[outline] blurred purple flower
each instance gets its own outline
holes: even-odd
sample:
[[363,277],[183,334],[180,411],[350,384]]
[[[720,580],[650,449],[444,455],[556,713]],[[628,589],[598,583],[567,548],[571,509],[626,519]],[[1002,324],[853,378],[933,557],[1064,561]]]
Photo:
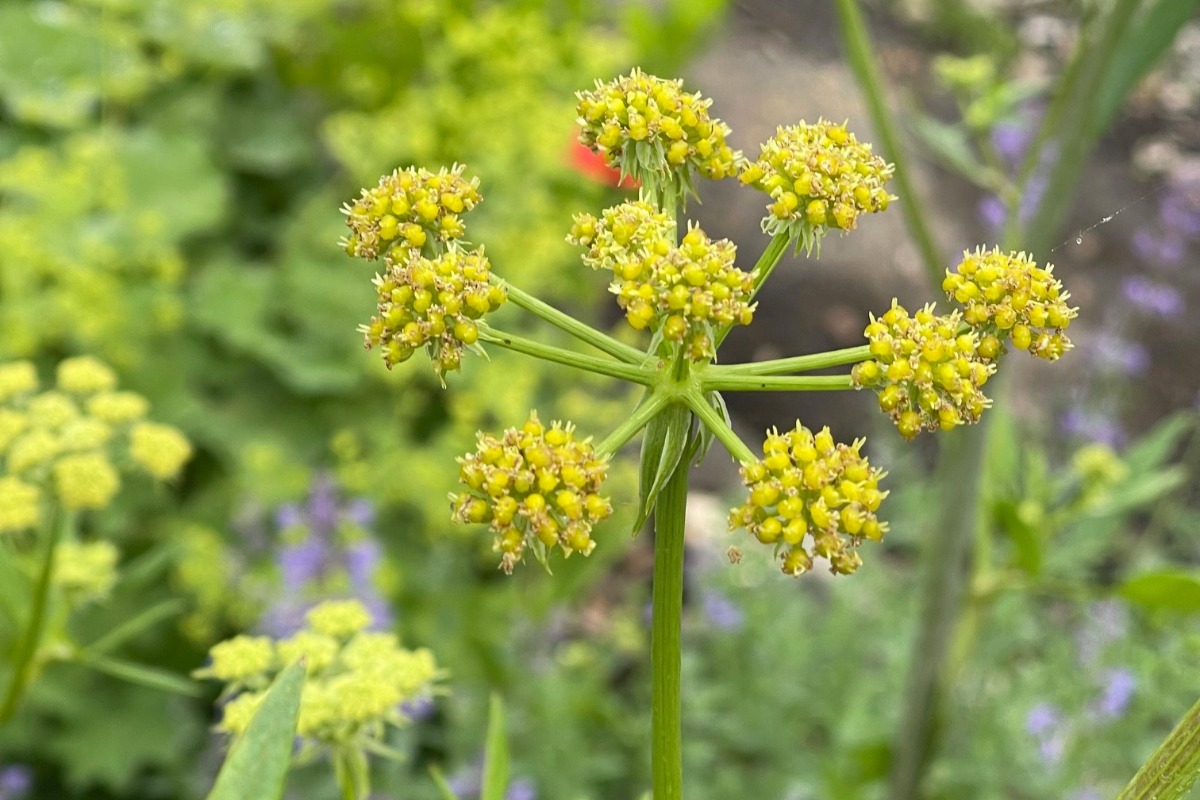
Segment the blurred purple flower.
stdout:
[[350,501],[346,507],[344,513],[345,519],[354,525],[363,528],[368,528],[373,525],[375,517],[375,509],[373,504],[368,500],[361,498],[357,498]]
[[537,795],[536,788],[532,780],[525,778],[519,778],[511,783],[505,795],[505,800],[537,800]]
[[718,629],[728,631],[740,629],[744,623],[744,612],[726,596],[720,593],[710,591],[705,593],[702,603],[703,613],[708,622]]
[[0,800],[16,800],[23,797],[30,791],[33,781],[32,770],[26,765],[10,765],[0,768]]
[[330,535],[335,531],[338,520],[338,506],[336,485],[331,475],[321,472],[314,477],[307,508],[307,523],[313,531]]
[[466,800],[470,798],[477,798],[482,788],[482,772],[480,766],[474,766],[461,769],[448,778],[447,782],[453,794],[461,800]]
[[1182,294],[1174,287],[1161,283],[1153,282],[1142,276],[1131,276],[1122,281],[1122,293],[1127,301],[1141,310],[1165,318],[1177,317],[1184,309],[1184,300]]
[[1076,791],[1069,795],[1068,800],[1103,800],[1101,793],[1096,789],[1092,787],[1086,787]]
[[1034,137],[1033,127],[1037,121],[1033,119],[1024,118],[1002,122],[996,125],[992,132],[993,143],[1000,156],[1011,166],[1017,166],[1023,160]]
[[300,526],[304,524],[304,517],[299,505],[292,503],[280,506],[276,511],[275,520],[276,527],[280,530],[286,530],[291,528]]
[[977,215],[981,223],[992,232],[1000,231],[1004,226],[1007,218],[1007,211],[1004,204],[998,196],[989,194],[980,199],[977,209]]
[[1178,187],[1165,197],[1159,207],[1159,219],[1166,228],[1189,238],[1200,237],[1200,186]]
[[1039,737],[1052,732],[1062,723],[1062,713],[1054,706],[1047,703],[1039,703],[1030,710],[1026,718],[1026,731],[1032,736]]
[[363,539],[350,545],[346,548],[345,559],[346,570],[352,584],[357,585],[367,584],[372,580],[381,560],[382,552],[378,543],[371,539]]
[[304,541],[280,547],[277,557],[282,583],[287,591],[297,591],[321,577],[327,569],[331,554],[325,541],[311,533]]
[[[1047,179],[1042,174],[1035,174],[1028,181],[1018,207],[1018,216],[1021,223],[1028,223],[1034,216],[1040,207],[1047,185]],[[993,232],[998,232],[1007,224],[1008,218],[1007,208],[1000,198],[994,195],[985,195],[980,201],[977,208],[977,214],[980,221]]]
[[1131,241],[1131,250],[1140,260],[1159,266],[1177,266],[1184,258],[1186,251],[1186,244],[1182,237],[1173,232],[1161,232],[1142,226],[1133,235]]
[[1101,413],[1088,411],[1076,406],[1069,409],[1060,420],[1063,433],[1089,441],[1103,443],[1115,448],[1123,444],[1126,438],[1125,431],[1117,421]]
[[1123,604],[1113,599],[1095,603],[1089,608],[1087,621],[1076,634],[1076,641],[1079,663],[1084,666],[1092,666],[1098,661],[1104,649],[1109,643],[1122,637],[1125,633],[1128,625],[1127,612]]
[[409,719],[415,721],[421,721],[429,719],[433,714],[436,708],[436,702],[431,696],[421,696],[405,702],[401,705],[400,710],[403,715]]
[[1123,373],[1131,376],[1143,374],[1149,368],[1150,358],[1148,350],[1139,343],[1125,339],[1117,335],[1105,332],[1098,335],[1092,343],[1093,357],[1097,366],[1106,371]]
[[1105,677],[1105,683],[1103,693],[1096,706],[1097,712],[1103,717],[1114,719],[1121,717],[1125,713],[1137,687],[1137,678],[1128,668],[1120,667],[1109,671]]

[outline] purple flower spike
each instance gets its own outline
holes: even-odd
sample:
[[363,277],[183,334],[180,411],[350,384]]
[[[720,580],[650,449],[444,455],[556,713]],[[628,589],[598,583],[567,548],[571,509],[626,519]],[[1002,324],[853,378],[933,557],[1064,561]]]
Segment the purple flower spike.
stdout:
[[1153,282],[1141,276],[1132,276],[1122,281],[1122,292],[1127,301],[1139,309],[1163,318],[1171,318],[1179,316],[1184,309],[1184,300],[1182,294],[1175,288],[1165,284]]
[[346,570],[353,585],[365,585],[370,583],[377,569],[382,555],[380,546],[373,539],[364,539],[347,546],[345,557]]
[[1046,703],[1040,703],[1031,709],[1026,718],[1026,731],[1033,736],[1040,737],[1055,730],[1062,721],[1061,712],[1053,705]]
[[346,508],[344,513],[345,519],[352,524],[362,528],[368,528],[373,525],[375,517],[375,511],[374,506],[370,501],[360,498],[351,501]]
[[1102,333],[1096,337],[1093,345],[1094,359],[1098,367],[1105,371],[1122,373],[1133,376],[1143,374],[1149,367],[1150,357],[1146,348],[1140,344],[1109,333]]
[[977,213],[980,222],[993,232],[1000,231],[1005,226],[1007,219],[1007,211],[1003,202],[996,195],[986,195],[978,202]]
[[302,542],[280,548],[277,558],[283,584],[286,590],[290,592],[298,591],[324,574],[329,556],[329,552],[325,543],[315,536],[311,536]]
[[309,526],[324,535],[331,535],[337,526],[338,509],[336,485],[331,475],[327,473],[318,473],[313,480],[308,505]]
[[10,765],[0,769],[0,800],[17,800],[26,796],[32,786],[33,781],[32,770],[24,765]]
[[1186,243],[1177,233],[1156,231],[1150,228],[1142,227],[1135,232],[1131,240],[1131,250],[1142,261],[1159,266],[1172,267],[1178,266],[1186,254]]
[[536,788],[532,781],[526,778],[519,778],[511,783],[505,795],[505,800],[537,800],[537,795]]
[[1107,673],[1103,694],[1097,704],[1097,711],[1101,716],[1111,719],[1115,719],[1123,716],[1134,694],[1137,684],[1137,677],[1128,668],[1117,668]]
[[281,506],[276,510],[275,521],[276,527],[281,531],[286,530],[303,525],[305,521],[301,508],[297,504],[290,503]]
[[1190,186],[1190,189],[1179,190],[1167,196],[1160,205],[1159,212],[1159,219],[1165,227],[1188,238],[1195,238],[1200,236],[1200,188]]
[[992,130],[992,139],[998,153],[1010,166],[1017,166],[1025,156],[1033,139],[1032,127],[1029,120],[1001,122]]
[[1101,443],[1117,449],[1126,439],[1125,431],[1117,421],[1105,415],[1084,410],[1078,407],[1073,407],[1064,414],[1061,423],[1062,430],[1069,435],[1089,441]]
[[703,613],[708,622],[716,628],[727,631],[740,629],[744,623],[744,613],[727,596],[714,592],[707,592],[703,600]]

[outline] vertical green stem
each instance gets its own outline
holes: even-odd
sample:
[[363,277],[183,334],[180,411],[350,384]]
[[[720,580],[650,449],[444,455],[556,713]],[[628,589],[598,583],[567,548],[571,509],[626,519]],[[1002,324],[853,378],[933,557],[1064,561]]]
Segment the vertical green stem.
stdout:
[[938,485],[943,493],[935,527],[923,554],[922,594],[917,618],[919,622],[902,699],[901,723],[895,734],[889,789],[890,800],[913,800],[918,797],[921,782],[931,749],[934,718],[938,710],[941,684],[951,639],[961,612],[963,587],[973,536],[979,514],[980,484],[985,459],[990,417],[985,415],[979,425],[944,434]]
[[857,81],[864,94],[874,127],[879,137],[885,156],[895,164],[894,179],[906,225],[921,254],[924,265],[934,290],[939,290],[946,265],[938,251],[931,232],[922,212],[922,204],[909,178],[906,156],[901,146],[894,115],[887,107],[884,98],[883,80],[873,55],[874,51],[857,0],[836,0],[835,6],[839,17],[839,26],[844,48]]
[[43,635],[52,580],[57,545],[72,523],[72,516],[55,503],[52,511],[45,544],[44,560],[34,590],[29,619],[15,648],[13,674],[0,709],[0,723],[7,722],[14,714],[33,674],[37,651]]
[[1130,782],[1118,796],[1116,800],[1179,800],[1186,796],[1200,775],[1200,701],[1196,702],[1159,747],[1143,765]]
[[651,744],[653,800],[682,800],[681,680],[681,631],[684,553],[684,541],[688,472],[687,463],[681,463],[667,482],[658,498],[655,510],[655,547],[653,580],[651,661],[652,675]]

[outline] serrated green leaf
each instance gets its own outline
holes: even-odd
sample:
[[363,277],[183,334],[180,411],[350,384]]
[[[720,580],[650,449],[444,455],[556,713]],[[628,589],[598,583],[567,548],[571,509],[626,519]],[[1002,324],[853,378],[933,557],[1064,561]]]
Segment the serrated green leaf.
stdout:
[[277,800],[282,796],[293,747],[306,666],[296,663],[287,668],[276,678],[250,722],[246,732],[235,741],[207,800]]
[[503,800],[508,787],[509,771],[509,759],[506,722],[504,705],[499,695],[493,694],[490,699],[489,708],[489,721],[484,758],[482,785],[480,800]]
[[1150,611],[1167,611],[1188,614],[1200,613],[1200,573],[1175,570],[1162,570],[1140,574],[1129,579],[1120,587],[1118,592],[1121,597]]
[[691,411],[678,403],[667,407],[648,423],[642,445],[639,490],[639,509],[634,528],[635,532],[642,527],[652,512],[658,496],[666,482],[680,463],[688,447],[692,418]]

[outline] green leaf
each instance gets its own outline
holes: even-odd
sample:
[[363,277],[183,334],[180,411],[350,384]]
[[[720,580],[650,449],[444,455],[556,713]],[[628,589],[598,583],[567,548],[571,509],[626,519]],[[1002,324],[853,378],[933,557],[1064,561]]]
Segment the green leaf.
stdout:
[[1137,84],[1172,44],[1179,30],[1193,15],[1200,6],[1200,0],[1159,0],[1136,20],[1132,28],[1121,36],[1119,45],[1110,62],[1094,103],[1089,129],[1089,136],[1097,137],[1105,130]]
[[913,133],[943,165],[972,183],[992,193],[997,189],[995,180],[978,158],[966,132],[957,126],[946,124],[922,112],[918,109],[912,107],[910,114]]
[[1189,614],[1200,613],[1200,572],[1187,572],[1179,570],[1161,570],[1141,574],[1126,580],[1117,592],[1121,597],[1150,611],[1165,611]]
[[1189,430],[1195,428],[1197,419],[1195,412],[1186,411],[1171,415],[1158,424],[1149,432],[1125,450],[1121,455],[1131,471],[1135,473],[1158,466],[1171,456],[1183,435]]
[[305,672],[304,663],[296,663],[284,670],[273,683],[251,721],[246,732],[235,741],[207,800],[277,800],[282,796],[293,747]]
[[431,777],[442,796],[443,800],[459,800],[438,767],[435,765],[430,765],[429,770]]
[[672,403],[647,424],[641,452],[639,492],[639,509],[634,528],[635,534],[649,518],[661,489],[679,464],[687,448],[692,418],[691,411],[682,405]]
[[504,705],[499,695],[492,694],[489,706],[489,723],[485,750],[480,800],[504,800],[509,776],[509,757]]
[[1021,512],[1021,507],[1015,502],[1006,499],[997,501],[993,505],[993,513],[997,523],[1013,544],[1016,552],[1015,564],[1022,570],[1032,576],[1040,575],[1043,563],[1043,538],[1038,529],[1029,523]]
[[204,694],[202,689],[194,682],[177,674],[160,668],[143,665],[107,656],[81,651],[76,657],[77,663],[103,673],[138,685],[171,693],[194,697]]
[[1185,483],[1188,471],[1182,466],[1175,466],[1169,468],[1142,474],[1136,474],[1117,486],[1104,498],[1087,510],[1087,516],[1094,518],[1126,514],[1143,508],[1169,494]]

